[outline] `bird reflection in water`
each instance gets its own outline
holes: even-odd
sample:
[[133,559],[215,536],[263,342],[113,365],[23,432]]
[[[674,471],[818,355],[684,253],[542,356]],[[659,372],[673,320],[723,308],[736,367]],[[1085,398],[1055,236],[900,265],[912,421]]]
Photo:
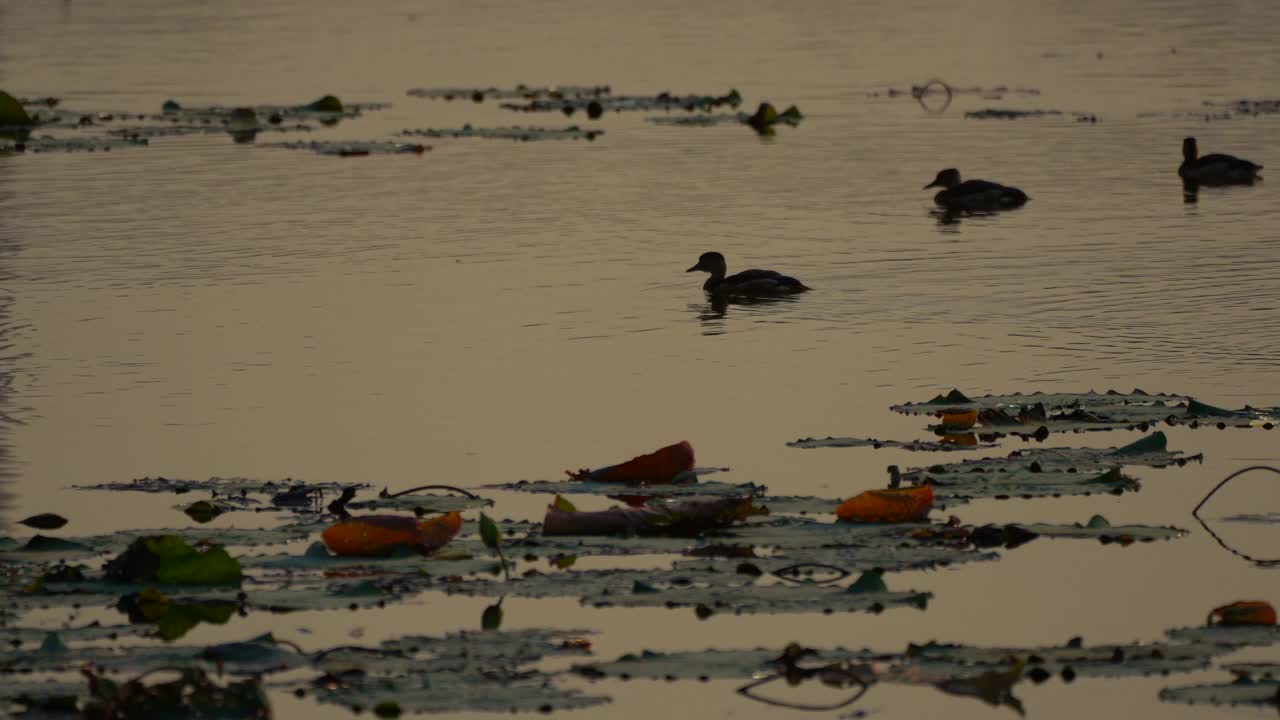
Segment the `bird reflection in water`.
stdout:
[[[784,306],[799,302],[801,298],[794,296],[757,297],[734,297],[710,296],[707,303],[691,304],[688,307],[702,324],[702,334],[707,336],[725,334],[728,330],[729,319],[735,314],[740,318],[747,314],[754,315],[757,320],[763,315],[776,313],[783,310]],[[737,309],[733,312],[729,311],[731,306]]]

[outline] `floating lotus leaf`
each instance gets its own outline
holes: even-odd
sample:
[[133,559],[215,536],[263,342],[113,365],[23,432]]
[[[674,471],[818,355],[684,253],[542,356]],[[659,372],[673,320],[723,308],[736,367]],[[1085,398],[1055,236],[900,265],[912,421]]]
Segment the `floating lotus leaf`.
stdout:
[[148,632],[147,628],[127,624],[105,625],[95,623],[77,627],[47,628],[17,627],[8,627],[0,628],[0,643],[7,648],[15,648],[15,643],[19,645],[38,645],[44,642],[50,633],[55,634],[62,643],[81,643],[141,636]]
[[1221,518],[1226,521],[1257,524],[1280,524],[1280,512],[1272,512],[1268,513],[1239,514]]
[[33,136],[20,140],[7,140],[0,137],[0,154],[25,153],[31,154],[73,152],[108,152],[114,149],[124,149],[148,145],[146,138],[134,139],[102,137],[56,137],[44,135],[42,136]]
[[756,499],[756,504],[767,509],[770,515],[799,514],[804,515],[813,514],[834,515],[836,507],[840,505],[843,499],[837,498],[826,498],[810,496],[766,496]]
[[492,489],[537,493],[558,494],[588,494],[642,498],[699,496],[712,497],[744,497],[762,495],[767,487],[750,483],[737,484],[708,481],[678,484],[654,484],[633,486],[610,482],[578,481],[519,481],[521,482],[483,486]]
[[294,649],[276,642],[272,636],[266,635],[246,641],[207,646],[199,645],[152,644],[109,647],[83,645],[51,651],[45,649],[0,651],[0,667],[41,672],[55,672],[73,670],[87,664],[106,670],[140,672],[157,667],[202,665],[234,674],[251,675],[292,669],[308,664],[308,658]]
[[584,129],[576,125],[559,128],[509,126],[505,127],[477,128],[467,124],[460,128],[438,128],[406,129],[401,132],[402,136],[457,139],[472,138],[523,141],[558,140],[578,140],[583,139],[591,141],[604,134],[605,130],[595,129]]
[[1270,626],[1260,625],[1244,626],[1214,625],[1168,630],[1167,635],[1176,641],[1228,647],[1265,646],[1280,643],[1280,626]]
[[345,157],[358,157],[374,155],[421,155],[430,150],[430,146],[380,141],[298,141],[300,142],[260,143],[258,147],[294,150],[306,150],[322,155]]
[[689,561],[671,571],[651,570],[588,570],[557,573],[528,573],[509,582],[475,580],[435,583],[429,587],[451,594],[495,597],[504,595],[537,598],[560,597],[579,597],[582,603],[598,606],[655,607],[676,607],[702,605],[716,611],[740,613],[773,612],[822,612],[870,610],[877,611],[891,606],[908,605],[923,608],[930,594],[914,592],[851,592],[842,586],[780,584],[776,585],[757,585],[755,576],[734,572],[721,562]]
[[866,439],[847,437],[827,437],[825,438],[802,438],[786,443],[788,447],[807,449],[820,448],[869,447],[874,449],[887,448],[929,452],[970,451],[981,448],[995,447],[994,443],[987,442],[967,444],[948,441],[939,441],[917,440],[907,442],[894,440]]
[[1171,526],[1167,527],[1132,525],[1112,526],[1104,517],[1095,516],[1086,524],[1072,524],[1068,525],[1036,523],[1031,524],[1017,523],[1017,527],[1044,537],[1057,538],[1081,538],[1098,539],[1104,542],[1115,542],[1126,543],[1136,541],[1145,542],[1174,539],[1186,535],[1188,531]]
[[466,575],[495,572],[501,566],[495,559],[485,556],[473,557],[468,554],[456,555],[448,551],[442,551],[433,556],[425,556],[409,548],[386,557],[344,557],[331,554],[322,542],[315,542],[302,554],[284,554],[242,557],[241,562],[245,568],[252,569],[303,571],[328,571],[366,569],[372,572],[424,572],[434,575]]
[[904,414],[934,414],[943,409],[977,409],[982,426],[994,431],[1030,434],[1042,427],[1051,432],[1106,430],[1122,428],[1146,429],[1162,421],[1198,426],[1202,423],[1238,427],[1274,427],[1280,417],[1280,408],[1229,410],[1208,405],[1187,396],[1151,394],[1138,390],[1128,394],[1111,391],[1104,393],[1087,393],[990,395],[971,399],[956,390],[926,402],[895,405],[891,409]]
[[481,102],[486,99],[527,99],[594,98],[611,95],[610,86],[568,85],[530,87],[522,84],[510,89],[463,87],[441,88],[416,88],[406,91],[407,95],[426,99],[459,100],[470,100],[476,102]]
[[1078,122],[1086,122],[1097,123],[1097,118],[1096,114],[1085,112],[1071,111],[1067,112],[1056,110],[1034,109],[1028,110],[988,108],[974,111],[966,111],[963,116],[967,119],[1002,119],[1006,120],[1032,118],[1038,119],[1047,118],[1062,118],[1069,117]]
[[964,546],[921,544],[906,542],[899,538],[886,537],[870,541],[861,546],[841,547],[775,548],[768,557],[752,558],[703,558],[677,561],[674,565],[675,570],[705,569],[712,568],[721,572],[736,572],[741,564],[745,562],[769,573],[797,565],[821,565],[838,567],[850,572],[877,569],[891,571],[932,569],[970,562],[998,560],[999,555]]
[[[379,649],[411,655],[427,654],[441,663],[449,663],[456,669],[482,669],[496,667],[512,667],[537,662],[545,657],[569,655],[578,656],[589,654],[589,642],[585,639],[592,631],[542,628],[530,628],[504,631],[455,632],[442,636],[405,636],[381,643]],[[396,672],[397,668],[392,664],[387,664],[387,671]],[[341,654],[328,654],[326,659],[336,659]]]
[[1163,433],[1158,432],[1123,447],[1106,449],[1079,448],[1022,449],[1002,458],[968,459],[958,462],[908,470],[901,475],[904,481],[920,484],[927,482],[933,485],[936,496],[942,499],[959,499],[1080,495],[1109,492],[1114,493],[1138,489],[1138,481],[1118,471],[1121,466],[1163,467],[1202,459],[1201,455],[1187,456],[1166,449],[1167,439]]
[[1160,691],[1159,698],[1164,701],[1191,704],[1280,706],[1280,681],[1274,678],[1258,679],[1243,677],[1229,683],[1207,684],[1165,688]]
[[535,97],[523,102],[503,102],[499,104],[500,108],[522,112],[563,112],[568,115],[581,110],[591,117],[598,117],[605,112],[640,111],[669,111],[673,109],[681,109],[691,112],[700,110],[704,111],[726,106],[735,108],[743,102],[741,96],[735,89],[722,96],[703,95],[674,95],[665,92],[654,95],[621,95],[609,94],[550,97]]
[[287,125],[264,125],[256,124],[250,127],[242,127],[229,123],[213,124],[169,124],[113,126],[107,131],[111,135],[131,140],[198,135],[219,135],[227,133],[245,133],[251,136],[261,133],[311,132],[317,128],[310,125],[298,123]]
[[243,478],[229,478],[213,477],[206,480],[193,480],[145,477],[127,482],[105,483],[72,487],[79,490],[125,491],[157,493],[171,492],[179,494],[193,492],[209,492],[215,496],[236,494],[311,495],[318,497],[331,494],[337,496],[346,486],[361,489],[371,488],[369,484],[333,483],[310,483],[288,479],[277,481],[266,481]]
[[155,119],[202,120],[220,121],[233,119],[239,113],[250,112],[257,117],[273,122],[278,118],[282,120],[299,119],[312,119],[329,120],[335,118],[355,118],[366,112],[381,110],[391,106],[387,103],[376,102],[360,103],[343,102],[330,94],[311,103],[300,105],[209,106],[183,106],[171,101],[165,104],[162,115],[150,116]]
[[402,711],[411,713],[508,712],[550,712],[592,707],[610,702],[609,697],[586,695],[578,690],[557,687],[550,676],[532,672],[521,673],[518,677],[496,678],[491,674],[475,671],[468,673],[444,673],[428,676],[365,679],[355,684],[315,690],[312,697],[322,703],[365,708],[372,708],[381,702],[394,701]]
[[384,497],[380,496],[356,500],[347,503],[346,508],[354,510],[406,510],[413,511],[420,510],[426,513],[436,513],[459,512],[493,505],[493,501],[487,498],[469,497],[462,495],[450,495],[422,493]]
[[[77,678],[70,680],[49,678],[35,679],[12,675],[6,675],[4,682],[0,682],[0,701],[13,702],[23,697],[35,704],[69,698],[87,697],[88,691],[87,684],[83,678]],[[69,712],[61,716],[69,718],[80,717],[77,713]],[[37,714],[30,717],[38,718],[47,717],[51,720],[59,716],[55,715],[43,716]],[[13,717],[26,718],[21,713]]]
[[1051,674],[1061,673],[1068,668],[1078,676],[1115,677],[1196,670],[1208,667],[1213,658],[1224,653],[1223,649],[1204,644],[1169,644],[1163,643],[1084,646],[1073,642],[1062,646],[1018,647],[984,647],[931,643],[909,646],[904,659],[905,663],[922,668],[935,675],[963,675],[972,673],[976,669],[997,669],[1007,667],[1013,658],[1026,660],[1028,669],[1037,668]]
[[[750,679],[778,671],[780,664],[776,662],[782,653],[778,648],[758,648],[739,650],[712,650],[664,653],[646,650],[621,656],[615,661],[574,665],[573,671],[589,678],[652,679]],[[814,665],[837,662],[863,662],[882,658],[869,650],[856,651],[840,649],[820,651],[810,659]]]

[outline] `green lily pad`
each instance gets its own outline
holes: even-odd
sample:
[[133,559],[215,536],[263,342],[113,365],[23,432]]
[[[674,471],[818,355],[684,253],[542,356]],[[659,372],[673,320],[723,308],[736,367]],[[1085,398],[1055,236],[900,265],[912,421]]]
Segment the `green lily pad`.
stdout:
[[212,547],[201,550],[188,545],[184,539],[175,535],[161,535],[137,539],[122,555],[107,563],[104,569],[106,578],[115,582],[155,582],[172,585],[238,585],[242,577],[240,564],[221,547]]
[[403,136],[432,138],[463,139],[474,138],[519,141],[523,142],[547,140],[583,140],[592,141],[604,134],[605,130],[595,129],[585,129],[576,125],[559,128],[511,126],[507,127],[473,127],[469,124],[458,128],[438,128],[406,129],[399,133]]

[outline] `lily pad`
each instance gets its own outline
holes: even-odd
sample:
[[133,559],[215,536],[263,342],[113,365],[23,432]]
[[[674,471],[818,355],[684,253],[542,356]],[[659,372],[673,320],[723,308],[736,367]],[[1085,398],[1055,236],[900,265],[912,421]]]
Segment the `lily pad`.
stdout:
[[870,447],[874,449],[886,448],[928,452],[970,451],[982,448],[994,447],[994,443],[989,442],[966,444],[944,441],[915,440],[906,442],[902,441],[869,438],[837,437],[815,438],[802,438],[786,443],[788,447],[807,449],[823,448]]
[[26,153],[31,154],[77,152],[109,152],[114,149],[122,149],[145,146],[149,143],[145,138],[135,140],[124,138],[94,137],[56,137],[44,135],[27,137],[21,140],[5,140],[0,137],[0,154]]
[[273,495],[321,496],[325,494],[338,495],[345,487],[370,488],[369,484],[309,483],[288,479],[277,481],[266,481],[243,478],[229,478],[213,477],[206,480],[191,480],[160,477],[146,477],[126,482],[104,483],[92,485],[76,485],[72,489],[85,490],[118,491],[183,494],[193,492],[209,492],[215,497],[225,495],[268,494]]
[[1228,647],[1267,646],[1280,643],[1280,626],[1252,625],[1213,625],[1209,626],[1192,627],[1169,630],[1167,634],[1171,639],[1182,642]]
[[1159,698],[1164,701],[1191,704],[1270,706],[1280,706],[1280,681],[1274,678],[1260,679],[1242,677],[1228,683],[1206,684],[1165,688],[1160,691]]
[[1022,427],[1027,435],[1041,427],[1047,432],[1108,430],[1121,428],[1146,429],[1162,421],[1194,427],[1204,424],[1238,427],[1274,427],[1280,417],[1280,408],[1247,408],[1231,410],[1215,407],[1181,395],[1149,394],[1139,390],[1126,394],[1114,391],[1081,393],[990,395],[971,399],[957,390],[926,402],[895,405],[890,409],[905,414],[934,414],[943,409],[973,409],[979,411],[979,422],[990,430],[1017,434]]
[[689,497],[752,497],[761,495],[768,489],[764,486],[751,483],[738,484],[709,481],[675,484],[653,484],[632,486],[609,482],[581,481],[521,481],[514,483],[488,485],[484,488],[524,492],[554,494],[586,494],[640,498]]
[[1000,119],[1007,120],[1033,118],[1037,119],[1048,118],[1062,118],[1069,117],[1078,122],[1097,123],[1097,118],[1096,114],[1086,112],[1037,109],[1007,109],[988,108],[979,110],[965,112],[964,117],[968,119]]
[[345,157],[358,157],[374,155],[422,155],[432,148],[419,144],[409,144],[379,141],[319,141],[301,142],[260,143],[258,147],[294,150],[307,150],[321,155]]
[[578,690],[557,687],[549,676],[531,672],[508,678],[501,678],[475,671],[470,673],[445,673],[429,676],[363,679],[350,684],[316,690],[314,698],[322,703],[364,708],[374,707],[381,702],[394,700],[404,712],[425,713],[489,712],[493,713],[538,712],[544,713],[592,707],[609,703],[610,697],[595,695],[587,695]]
[[597,98],[611,95],[610,85],[567,85],[531,87],[522,84],[512,88],[501,89],[494,87],[483,88],[473,87],[417,88],[406,91],[406,95],[427,99],[450,100],[467,100],[475,102],[482,102],[486,99],[527,99]]
[[1016,525],[1021,528],[1037,535],[1053,538],[1080,538],[1097,539],[1105,543],[1114,542],[1125,544],[1136,541],[1143,542],[1174,539],[1186,535],[1188,531],[1171,526],[1166,527],[1135,525],[1112,526],[1104,517],[1095,516],[1086,524],[1072,524],[1068,525],[1036,523]]
[[1122,466],[1163,467],[1201,460],[1202,456],[1187,456],[1166,449],[1167,440],[1163,433],[1157,432],[1125,447],[1105,449],[1083,448],[1055,448],[1020,450],[1002,458],[968,459],[958,462],[908,470],[901,475],[904,481],[916,484],[933,484],[935,496],[941,499],[961,499],[1021,497],[1025,498],[1103,493],[1118,493],[1139,488],[1138,481],[1119,472]]
[[522,102],[503,102],[499,104],[500,108],[522,112],[562,112],[566,114],[582,111],[593,117],[599,117],[603,112],[684,110],[689,112],[709,110],[725,106],[736,108],[743,101],[741,96],[735,89],[723,95],[675,95],[665,92],[654,95],[620,95],[611,93],[594,95],[562,95],[558,97],[535,97]]
[[402,136],[457,139],[474,138],[521,141],[560,140],[585,140],[592,141],[604,134],[605,130],[593,129],[584,129],[576,125],[560,128],[530,127],[513,126],[507,127],[475,128],[468,124],[458,128],[438,128],[406,129],[400,132]]

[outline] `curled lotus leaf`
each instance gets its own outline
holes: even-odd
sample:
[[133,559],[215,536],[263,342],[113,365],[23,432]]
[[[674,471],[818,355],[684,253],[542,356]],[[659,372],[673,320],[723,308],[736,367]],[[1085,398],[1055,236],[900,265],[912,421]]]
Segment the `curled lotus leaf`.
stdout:
[[299,142],[259,143],[258,147],[292,150],[310,151],[320,155],[344,157],[359,157],[375,155],[409,155],[420,156],[432,148],[423,144],[401,143],[381,141],[297,141]]
[[433,128],[405,129],[399,134],[408,137],[422,137],[436,139],[467,139],[471,138],[519,141],[523,142],[549,140],[583,140],[592,141],[606,132],[600,129],[585,129],[576,125],[558,128],[509,126],[510,127],[474,127],[468,124],[458,128]]

